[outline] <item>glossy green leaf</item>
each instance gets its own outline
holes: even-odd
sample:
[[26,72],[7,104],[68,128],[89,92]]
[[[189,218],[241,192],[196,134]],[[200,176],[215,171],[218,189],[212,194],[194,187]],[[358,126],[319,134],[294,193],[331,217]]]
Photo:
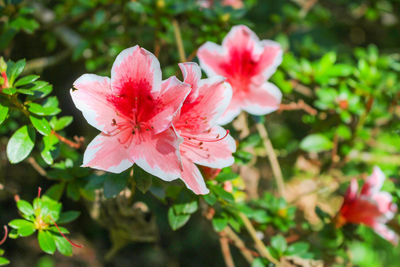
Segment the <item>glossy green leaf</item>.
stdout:
[[57,222],[58,224],[62,224],[71,222],[75,220],[79,217],[80,213],[79,211],[66,211],[68,212],[63,212],[61,213]]
[[32,205],[28,202],[24,200],[19,200],[17,203],[17,207],[19,210],[19,211],[28,216],[33,215],[34,213],[34,211]]
[[30,120],[35,128],[40,134],[45,135],[45,136],[50,134],[52,130],[51,131],[51,127],[47,119],[43,118],[39,118],[31,115],[30,117],[29,115]]
[[300,144],[301,149],[302,149],[308,152],[317,152],[326,151],[332,149],[333,145],[333,142],[324,135],[322,134],[312,134],[303,139]]
[[228,218],[224,217],[214,217],[212,220],[212,224],[215,231],[219,232],[223,230],[228,224]]
[[17,81],[15,81],[17,82],[13,85],[17,87],[20,86],[26,85],[35,81],[40,77],[37,75],[29,75],[27,76],[26,76],[22,78]]
[[62,254],[66,256],[71,256],[73,252],[72,250],[72,246],[65,238],[60,235],[53,234],[54,241],[58,251]]
[[36,136],[35,131],[32,127],[28,126],[23,126],[17,130],[11,137],[7,145],[7,156],[10,162],[14,164],[18,163],[28,157],[32,150],[34,146]]
[[56,131],[59,131],[63,129],[72,123],[73,119],[73,117],[71,116],[65,116],[58,119],[55,117],[52,118],[50,122],[51,127]]
[[274,249],[278,251],[281,256],[284,252],[285,252],[287,248],[287,244],[285,238],[283,236],[279,235],[278,235],[271,238],[271,245]]
[[0,104],[0,125],[4,122],[8,115],[9,109],[9,107],[5,106],[4,106]]
[[180,228],[186,224],[190,218],[190,215],[184,214],[178,214],[180,215],[175,214],[174,210],[171,206],[168,211],[168,221],[170,225],[173,230],[176,230]]
[[54,253],[56,249],[56,245],[52,234],[48,231],[43,231],[43,230],[38,232],[38,240],[40,248],[45,252],[49,254],[54,254]]

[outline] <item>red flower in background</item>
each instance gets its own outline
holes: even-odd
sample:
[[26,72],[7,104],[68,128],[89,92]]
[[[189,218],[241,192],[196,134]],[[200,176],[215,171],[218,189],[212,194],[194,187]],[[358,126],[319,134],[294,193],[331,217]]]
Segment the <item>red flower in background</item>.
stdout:
[[81,110],[88,123],[102,132],[88,146],[84,154],[83,166],[85,166],[110,172],[119,173],[129,168],[135,163],[146,171],[165,180],[169,181],[180,177],[182,167],[179,152],[179,145],[182,141],[171,126],[174,119],[190,91],[190,86],[179,81],[175,76],[163,81],[161,79],[161,70],[157,58],[145,49],[136,46],[124,50],[117,57],[112,67],[111,78],[98,76],[93,74],[84,74],[73,83],[76,90],[71,90],[72,99],[77,108]]
[[224,39],[221,46],[211,42],[207,42],[199,48],[197,55],[200,61],[201,66],[209,76],[219,75],[227,78],[227,82],[231,84],[233,92],[232,100],[227,110],[219,121],[222,125],[231,121],[243,110],[255,115],[264,115],[278,109],[282,95],[279,89],[274,85],[267,81],[274,72],[282,60],[282,50],[279,44],[275,42],[267,40],[260,41],[256,34],[247,27],[243,25],[234,26]]
[[374,167],[372,175],[368,177],[362,188],[360,193],[358,195],[358,184],[356,179],[352,179],[349,187],[344,198],[344,201],[337,217],[336,224],[339,227],[347,223],[362,224],[369,226],[377,233],[387,240],[394,244],[398,244],[398,238],[397,234],[388,228],[385,223],[393,218],[397,209],[396,205],[392,201],[392,197],[389,193],[380,191],[384,181],[385,177],[379,167]]
[[197,194],[207,194],[209,191],[206,187],[203,177],[196,164],[213,168],[222,168],[232,165],[234,161],[232,154],[236,149],[236,145],[234,139],[230,136],[226,130],[215,124],[226,109],[230,101],[232,93],[230,86],[226,83],[224,78],[220,76],[215,76],[208,79],[201,79],[201,71],[199,66],[195,63],[179,63],[184,77],[184,82],[191,85],[192,89],[181,108],[180,115],[174,123],[174,127],[178,133],[184,140],[180,147],[180,151],[182,159],[183,170],[181,178],[190,189]]

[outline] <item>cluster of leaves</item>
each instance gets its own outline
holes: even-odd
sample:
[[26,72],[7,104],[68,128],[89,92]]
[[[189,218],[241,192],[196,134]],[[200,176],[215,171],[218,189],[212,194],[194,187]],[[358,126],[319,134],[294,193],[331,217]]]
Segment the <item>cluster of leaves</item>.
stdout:
[[[43,136],[41,146],[41,155],[43,160],[48,164],[52,164],[58,153],[58,148],[59,140],[56,131],[61,131],[72,122],[72,117],[68,116],[59,118],[55,117],[60,111],[58,99],[54,96],[48,96],[52,90],[52,86],[46,82],[38,80],[40,76],[34,75],[29,75],[18,79],[25,67],[25,60],[21,60],[15,63],[11,61],[7,62],[6,73],[8,80],[8,87],[2,89],[1,93],[0,104],[1,115],[0,124],[4,124],[3,129],[13,129],[17,122],[24,121],[24,125],[18,128],[12,135],[7,146],[7,155],[10,162],[14,164],[21,162],[29,156],[35,145],[37,132]],[[21,113],[25,118],[20,117]]]
[[61,212],[62,208],[62,204],[44,195],[45,196],[35,198],[32,204],[24,200],[17,201],[17,207],[23,219],[15,219],[9,222],[9,226],[14,229],[9,234],[10,238],[16,239],[20,237],[27,237],[33,235],[36,231],[39,246],[43,251],[49,254],[53,254],[57,250],[62,254],[68,256],[72,256],[72,246],[70,242],[64,235],[70,233],[67,229],[57,224],[65,224],[74,221],[79,216],[79,212],[75,211]]

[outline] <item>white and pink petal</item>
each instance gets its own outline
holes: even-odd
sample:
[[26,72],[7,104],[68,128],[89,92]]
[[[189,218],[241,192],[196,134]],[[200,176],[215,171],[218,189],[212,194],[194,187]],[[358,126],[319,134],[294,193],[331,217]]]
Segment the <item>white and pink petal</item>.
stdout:
[[127,150],[125,146],[119,142],[118,138],[107,136],[103,134],[99,134],[95,139],[93,139],[84,152],[83,167],[90,167],[96,169],[114,173],[120,173],[124,171],[133,165],[133,161],[130,158]]
[[196,194],[202,194],[200,195],[208,194],[209,192],[208,188],[207,188],[203,177],[201,173],[198,168],[191,160],[184,156],[182,156],[182,158],[183,170],[181,175],[181,179],[189,189],[193,191]]
[[82,113],[89,124],[101,131],[109,129],[113,120],[117,117],[116,111],[111,103],[107,99],[111,93],[110,80],[108,77],[104,77],[92,74],[84,74],[77,79],[73,84],[74,88],[70,90],[71,97],[75,105]]
[[176,179],[180,176],[182,169],[181,157],[180,155],[179,146],[183,140],[176,133],[173,128],[170,128],[165,131],[156,135],[150,133],[142,133],[133,141],[129,151],[130,157],[134,160],[137,165],[149,173],[166,181],[171,181]]
[[112,67],[111,74],[111,84],[113,93],[119,95],[134,94],[134,91],[142,90],[146,90],[150,93],[157,96],[158,93],[161,89],[162,74],[158,59],[149,51],[136,45],[136,46],[123,50],[117,57]]

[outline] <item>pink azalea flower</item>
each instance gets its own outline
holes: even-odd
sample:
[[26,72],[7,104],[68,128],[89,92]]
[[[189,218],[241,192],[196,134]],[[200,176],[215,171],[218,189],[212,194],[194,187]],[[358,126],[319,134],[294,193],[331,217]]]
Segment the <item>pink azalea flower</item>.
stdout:
[[230,86],[225,82],[223,77],[217,76],[207,79],[201,79],[201,71],[199,66],[195,63],[181,63],[179,65],[183,73],[184,78],[184,82],[192,86],[192,90],[186,99],[181,109],[179,118],[174,122],[175,129],[184,140],[180,146],[183,168],[181,177],[187,187],[197,194],[207,194],[209,191],[206,187],[203,177],[195,164],[201,165],[213,168],[221,168],[229,166],[233,163],[232,153],[236,148],[235,142],[228,132],[221,127],[216,125],[217,120],[222,114],[228,106],[232,93]]
[[[230,6],[235,9],[238,9],[243,8],[244,5],[242,0],[223,0],[221,4],[223,5],[221,6]],[[214,3],[214,0],[199,0],[197,1],[200,6],[204,8],[211,8]]]
[[71,90],[72,99],[77,108],[81,110],[87,122],[102,132],[88,145],[84,154],[83,165],[89,167],[115,173],[119,173],[129,168],[135,163],[146,171],[165,180],[169,181],[179,177],[182,169],[179,151],[179,145],[183,140],[179,137],[171,126],[174,119],[190,91],[190,86],[181,82],[175,77],[162,81],[159,63],[155,56],[138,45],[124,50],[117,57],[112,67],[111,78],[98,76],[93,74],[84,74],[73,83],[76,90]]
[[209,76],[218,75],[224,76],[231,85],[233,90],[233,95],[231,103],[218,123],[225,124],[233,120],[242,110],[255,115],[264,115],[277,109],[281,101],[282,94],[278,88],[267,80],[275,71],[282,60],[282,50],[279,44],[275,42],[267,40],[260,41],[256,34],[243,24],[232,28],[223,41],[222,46],[216,44],[211,42],[207,42],[199,48],[197,55],[200,61],[201,66]]
[[360,194],[358,194],[358,184],[356,179],[352,179],[349,187],[344,198],[344,201],[337,217],[336,225],[339,227],[347,223],[362,224],[369,226],[377,233],[389,241],[394,244],[398,244],[398,236],[384,224],[393,218],[397,209],[396,205],[392,201],[392,197],[389,193],[380,191],[384,181],[385,177],[379,167],[374,167],[372,175],[368,177],[361,190]]

